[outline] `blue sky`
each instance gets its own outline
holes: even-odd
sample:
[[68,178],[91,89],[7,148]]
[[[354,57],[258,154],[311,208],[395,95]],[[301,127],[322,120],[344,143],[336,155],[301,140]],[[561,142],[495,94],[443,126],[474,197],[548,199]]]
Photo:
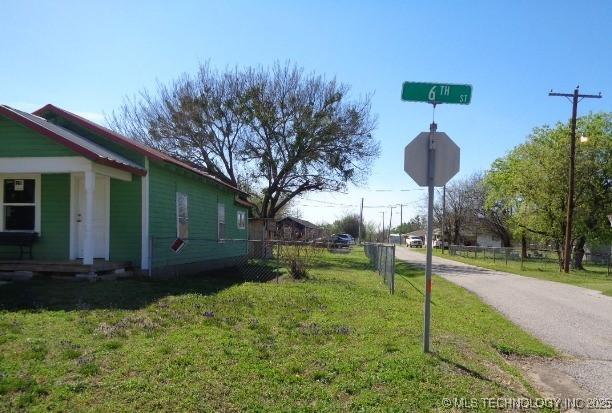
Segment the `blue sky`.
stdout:
[[[381,142],[382,154],[375,164],[366,188],[351,188],[347,194],[313,194],[300,201],[302,217],[317,222],[332,220],[346,212],[358,212],[359,199],[364,196],[366,207],[404,203],[404,218],[420,212],[423,194],[403,171],[403,147],[420,131],[427,130],[432,114],[430,105],[401,102],[400,95],[402,81],[433,81],[473,84],[472,105],[443,105],[435,109],[439,130],[447,132],[462,149],[460,177],[487,168],[492,161],[520,143],[534,126],[568,119],[572,106],[564,99],[547,97],[548,90],[571,91],[578,83],[584,93],[603,92],[604,99],[582,101],[579,112],[612,110],[612,2],[608,1],[424,1],[420,2],[396,1],[227,1],[207,2],[194,0],[169,2],[141,1],[70,2],[66,1],[5,1],[0,16],[0,102],[30,111],[49,102],[103,123],[103,115],[118,107],[125,96],[196,70],[199,63],[209,61],[214,67],[265,65],[288,59],[307,69],[350,84],[355,97],[373,92],[373,112],[379,117],[375,137]],[[365,208],[365,219],[380,221],[380,212],[389,208]],[[395,209],[393,225],[400,223]]]

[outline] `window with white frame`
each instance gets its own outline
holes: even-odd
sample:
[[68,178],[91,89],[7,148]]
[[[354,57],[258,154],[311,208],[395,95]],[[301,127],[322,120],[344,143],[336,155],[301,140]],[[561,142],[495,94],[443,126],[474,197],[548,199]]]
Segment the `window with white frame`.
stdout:
[[184,240],[188,238],[188,196],[186,193],[176,192],[176,198],[177,234],[177,238]]
[[40,232],[40,199],[39,177],[33,177],[3,176],[0,180],[0,216],[1,220],[0,225],[0,230],[5,231],[25,231]]
[[225,238],[225,205],[222,203],[218,203],[218,240],[222,242]]
[[246,228],[246,212],[244,211],[237,211],[237,228],[242,230]]

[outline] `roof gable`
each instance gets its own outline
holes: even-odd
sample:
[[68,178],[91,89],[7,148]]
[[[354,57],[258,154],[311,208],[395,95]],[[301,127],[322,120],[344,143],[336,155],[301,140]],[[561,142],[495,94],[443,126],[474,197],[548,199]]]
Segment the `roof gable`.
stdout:
[[44,136],[49,138],[94,162],[130,172],[139,175],[146,175],[146,171],[135,164],[119,155],[80,136],[66,129],[52,123],[41,117],[18,110],[5,105],[0,105],[0,114]]

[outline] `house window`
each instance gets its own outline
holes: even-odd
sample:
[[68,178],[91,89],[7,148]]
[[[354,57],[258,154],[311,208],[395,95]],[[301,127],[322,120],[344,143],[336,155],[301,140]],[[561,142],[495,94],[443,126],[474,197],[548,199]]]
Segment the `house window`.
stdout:
[[0,230],[7,231],[40,231],[40,209],[39,200],[40,196],[39,179],[36,177],[3,177],[0,181],[1,183],[0,188],[1,214]]
[[500,241],[501,239],[498,235],[494,234],[492,234],[491,237],[492,241]]
[[184,240],[188,238],[188,197],[186,193],[177,192],[176,195],[177,224],[177,238]]
[[225,207],[223,203],[219,203],[218,206],[218,240],[221,241],[225,239]]
[[246,212],[244,211],[237,211],[237,228],[242,230],[246,228]]

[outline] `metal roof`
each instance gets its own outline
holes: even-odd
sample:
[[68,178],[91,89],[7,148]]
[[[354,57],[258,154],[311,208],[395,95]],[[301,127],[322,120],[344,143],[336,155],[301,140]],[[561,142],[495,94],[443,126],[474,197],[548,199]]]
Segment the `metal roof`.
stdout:
[[249,195],[249,194],[230,184],[204,171],[177,159],[158,150],[152,148],[142,143],[124,136],[75,114],[50,104],[48,104],[43,107],[33,112],[33,114],[43,117],[49,113],[58,115],[83,127],[95,133],[103,136],[119,144],[135,151],[154,160],[170,163],[190,171],[229,188],[234,191],[244,195]]

